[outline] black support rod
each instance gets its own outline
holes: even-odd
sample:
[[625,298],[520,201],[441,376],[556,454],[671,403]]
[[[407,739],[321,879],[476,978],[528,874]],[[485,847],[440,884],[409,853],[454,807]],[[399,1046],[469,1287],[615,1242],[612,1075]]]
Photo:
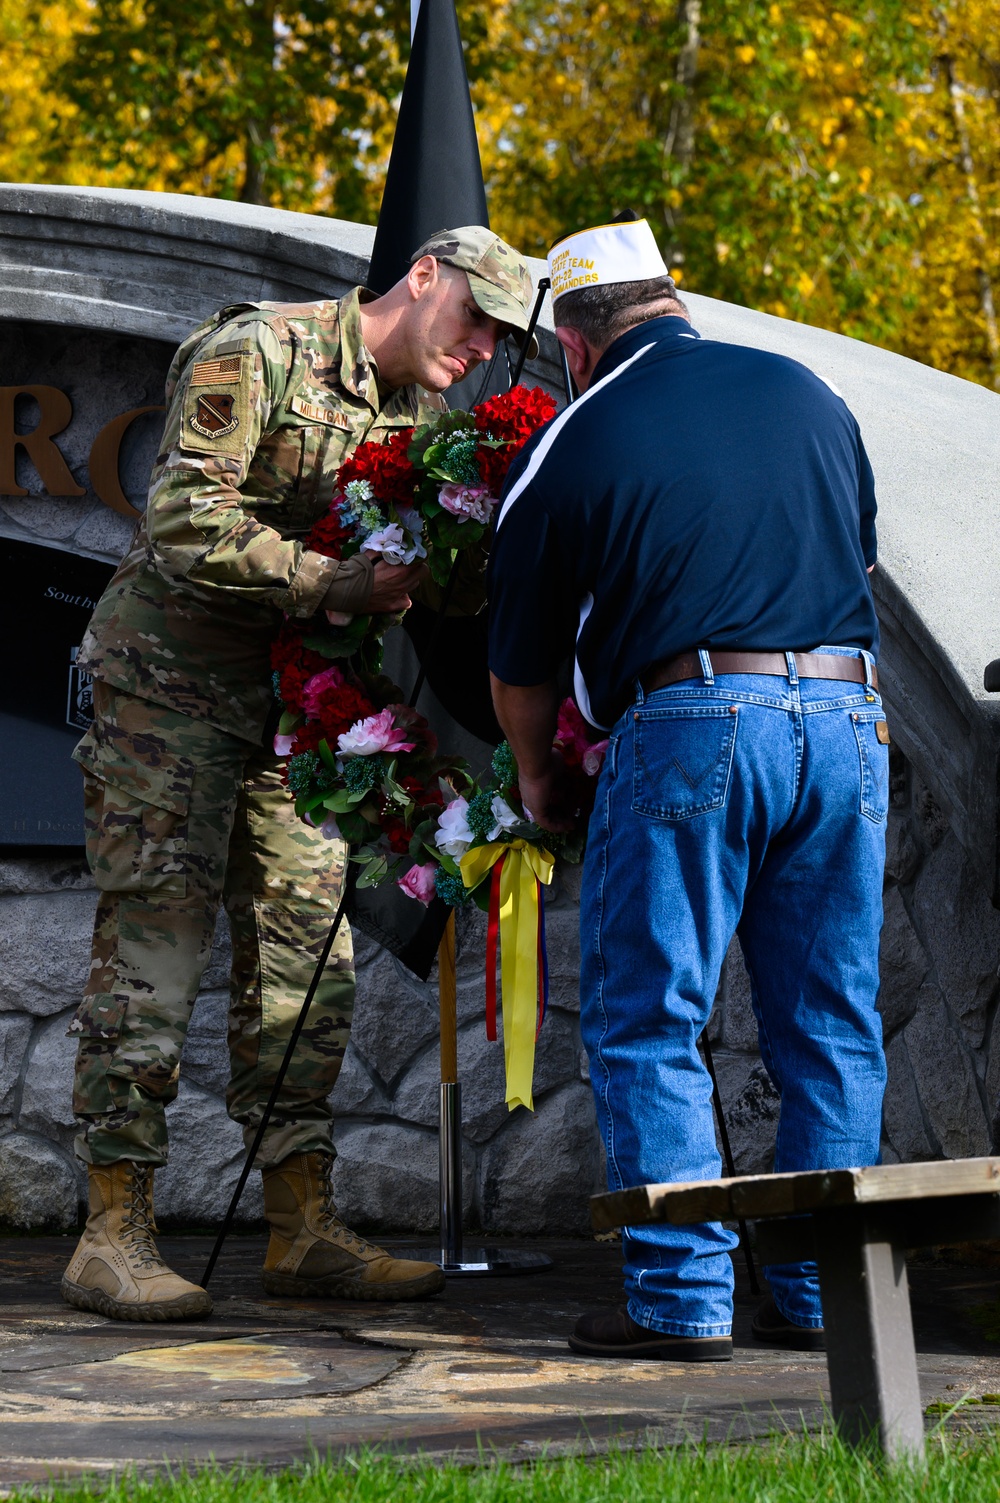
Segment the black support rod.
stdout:
[[275,1108],[283,1084],[343,917],[351,883],[350,849],[348,846],[341,895],[335,915],[294,1026],[262,1116],[201,1281],[202,1287],[207,1287],[229,1232],[244,1189]]
[[536,296],[528,326],[521,342],[517,361],[510,379],[511,389],[517,385],[527,356],[527,352],[539,318],[544,297],[551,284],[549,278],[541,278],[538,283]]

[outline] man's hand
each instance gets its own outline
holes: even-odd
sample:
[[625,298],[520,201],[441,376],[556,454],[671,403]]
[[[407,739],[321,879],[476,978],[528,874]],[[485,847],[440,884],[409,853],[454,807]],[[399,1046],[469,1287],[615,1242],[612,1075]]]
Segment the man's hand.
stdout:
[[427,565],[422,561],[415,561],[409,565],[390,565],[380,559],[374,566],[374,582],[368,605],[369,613],[397,613],[410,608],[412,593],[428,574]]
[[550,767],[539,776],[530,778],[519,772],[518,787],[526,816],[542,828],[552,832],[567,833],[573,829],[577,811],[568,806],[563,766],[560,760],[553,754],[550,759]]
[[[380,559],[374,566],[373,584],[365,612],[372,614],[396,614],[410,608],[412,593],[427,575],[427,566],[420,560],[408,565],[391,565]],[[326,615],[332,625],[346,625],[353,617],[342,612],[327,611]]]
[[555,832],[567,832],[573,828],[575,810],[567,806],[562,765],[553,752],[552,746],[557,720],[559,696],[555,680],[529,686],[513,686],[506,684],[491,673],[491,683],[495,710],[518,764],[518,784],[525,813],[542,828]]

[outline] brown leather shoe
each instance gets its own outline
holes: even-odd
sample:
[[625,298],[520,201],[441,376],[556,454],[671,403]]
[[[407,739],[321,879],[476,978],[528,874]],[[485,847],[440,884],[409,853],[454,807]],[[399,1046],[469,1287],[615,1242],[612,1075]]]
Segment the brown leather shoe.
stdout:
[[61,1281],[61,1295],[69,1305],[119,1320],[149,1322],[203,1319],[212,1313],[212,1302],[208,1292],[173,1273],[160,1256],[153,1237],[152,1166],[124,1161],[109,1166],[88,1166],[90,1212],[85,1230]]
[[676,1336],[653,1331],[634,1322],[625,1308],[587,1313],[579,1319],[568,1342],[573,1351],[593,1356],[635,1358],[645,1357],[687,1362],[724,1361],[732,1359],[732,1336],[704,1337]]
[[766,1294],[752,1322],[752,1332],[755,1339],[761,1343],[806,1351],[825,1351],[825,1332],[823,1327],[803,1327],[790,1321],[780,1313],[771,1294]]
[[332,1157],[318,1152],[296,1154],[262,1171],[265,1212],[271,1231],[261,1282],[268,1293],[304,1298],[330,1298],[360,1300],[413,1300],[440,1292],[446,1283],[441,1267],[434,1263],[395,1258],[350,1231],[340,1220],[328,1186]]

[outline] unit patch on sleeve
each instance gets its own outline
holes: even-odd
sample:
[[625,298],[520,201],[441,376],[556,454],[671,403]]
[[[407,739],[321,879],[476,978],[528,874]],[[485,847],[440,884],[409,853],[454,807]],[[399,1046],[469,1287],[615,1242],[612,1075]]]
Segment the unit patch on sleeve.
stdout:
[[254,441],[253,402],[258,385],[255,375],[255,358],[252,352],[233,350],[230,346],[221,353],[213,351],[208,358],[194,362],[191,366],[183,399],[183,410],[179,442],[181,449],[192,453],[213,454],[239,459]]
[[199,395],[196,401],[195,410],[190,416],[190,425],[197,432],[205,437],[214,439],[223,437],[235,431],[239,423],[239,416],[233,412],[235,399],[233,393],[220,393],[215,392]]

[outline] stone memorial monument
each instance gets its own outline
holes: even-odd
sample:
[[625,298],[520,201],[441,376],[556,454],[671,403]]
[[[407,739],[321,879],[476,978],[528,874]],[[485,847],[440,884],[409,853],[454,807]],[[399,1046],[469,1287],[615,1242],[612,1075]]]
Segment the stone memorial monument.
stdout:
[[[175,345],[207,314],[230,303],[337,296],[364,278],[374,230],[341,221],[169,194],[7,185],[0,188],[0,551],[5,587],[0,601],[6,646],[0,741],[0,1224],[28,1228],[75,1226],[84,1180],[72,1155],[71,1073],[74,1046],[65,1033],[85,975],[95,897],[83,857],[79,775],[68,755],[89,714],[89,686],[72,659],[91,606],[131,536],[159,435],[163,380]],[[994,1027],[1000,990],[999,707],[981,688],[984,663],[1000,654],[1000,396],[845,337],[691,295],[691,314],[701,333],[790,354],[836,385],[859,418],[878,481],[880,561],[874,580],[883,633],[880,673],[894,743],[882,958],[882,1008],[890,1067],[883,1134],[886,1162],[990,1153],[1000,1133],[1000,1030]],[[465,1092],[465,1203],[469,1220],[491,1233],[586,1233],[588,1194],[603,1186],[601,1156],[578,1024],[576,886],[572,869],[558,880],[547,908],[552,1005],[538,1044],[535,1115],[504,1108],[502,1050],[483,1036],[483,916],[459,915],[459,1061]],[[383,1230],[428,1231],[437,1225],[437,993],[368,941],[359,940],[356,1029],[334,1097],[337,1119],[336,1195],[347,1222]],[[172,1162],[156,1179],[161,1221],[203,1227],[219,1220],[240,1167],[240,1133],[224,1114],[226,937],[221,926],[185,1049],[179,1098],[170,1110]],[[734,944],[710,1028],[739,1171],[767,1169],[778,1103],[758,1056],[746,977]],[[558,355],[548,312],[528,379],[560,391]],[[412,651],[400,633],[393,664],[404,683],[414,671]],[[241,1214],[260,1216],[259,1190],[253,1180]],[[476,753],[456,727],[452,750]]]

